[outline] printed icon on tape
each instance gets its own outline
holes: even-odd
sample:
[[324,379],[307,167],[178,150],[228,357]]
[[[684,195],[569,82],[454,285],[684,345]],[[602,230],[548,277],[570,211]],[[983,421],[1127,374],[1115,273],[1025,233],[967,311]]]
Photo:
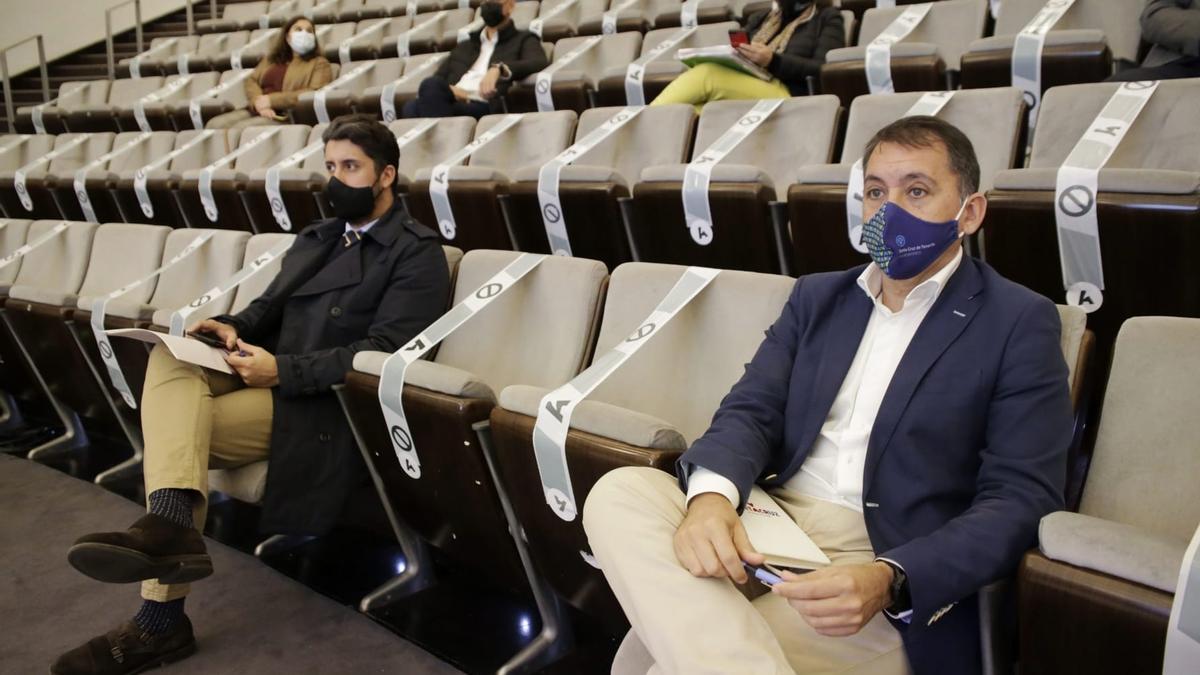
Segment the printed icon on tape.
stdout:
[[456,225],[448,219],[443,219],[439,221],[439,227],[443,236],[447,239],[454,239],[456,235]]
[[1067,291],[1067,301],[1069,305],[1079,307],[1088,313],[1096,311],[1102,306],[1103,300],[1103,292],[1095,285],[1088,282],[1078,282],[1071,285]]
[[1090,212],[1095,204],[1095,196],[1089,187],[1082,185],[1073,185],[1063,190],[1058,200],[1059,209],[1065,214],[1072,217],[1080,217]]
[[546,496],[547,504],[565,520],[572,521],[577,514],[575,507],[571,501],[562,491],[557,488],[549,487],[546,491]]

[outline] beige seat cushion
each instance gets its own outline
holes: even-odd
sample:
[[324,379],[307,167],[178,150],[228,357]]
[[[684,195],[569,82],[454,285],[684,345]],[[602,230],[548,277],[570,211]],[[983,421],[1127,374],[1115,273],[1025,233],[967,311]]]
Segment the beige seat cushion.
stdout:
[[1069,564],[1090,569],[1155,588],[1170,593],[1174,593],[1188,542],[1157,534],[1136,527],[1077,513],[1061,511],[1044,516],[1039,526],[1039,548],[1046,557]]
[[[571,428],[638,447],[668,450],[685,450],[688,444],[678,430],[669,423],[650,415],[597,401],[583,400],[574,410],[571,420]],[[551,390],[543,388],[524,385],[507,386],[501,393],[500,404],[504,409],[536,418],[540,401]]]

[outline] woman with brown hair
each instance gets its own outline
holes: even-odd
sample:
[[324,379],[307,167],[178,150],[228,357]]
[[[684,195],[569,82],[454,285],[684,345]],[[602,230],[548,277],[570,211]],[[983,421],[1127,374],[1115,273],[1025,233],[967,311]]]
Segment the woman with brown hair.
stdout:
[[287,118],[287,112],[297,101],[301,93],[319,89],[332,81],[332,69],[330,63],[322,54],[316,37],[314,25],[309,19],[299,16],[290,20],[279,33],[270,50],[244,82],[248,107],[216,116],[207,124],[207,128],[236,128],[283,123]]
[[827,0],[777,0],[770,9],[751,14],[744,20],[748,42],[737,47],[739,54],[768,72],[773,77],[768,81],[717,63],[702,63],[684,73],[669,84],[651,104],[692,103],[698,110],[707,102],[716,100],[785,98],[807,94],[806,76],[817,76],[828,51],[845,45],[844,25],[840,11]]

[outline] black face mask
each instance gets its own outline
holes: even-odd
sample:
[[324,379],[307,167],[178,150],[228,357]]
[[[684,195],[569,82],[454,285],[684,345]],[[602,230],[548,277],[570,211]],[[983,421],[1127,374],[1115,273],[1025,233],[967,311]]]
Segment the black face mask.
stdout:
[[325,187],[324,193],[336,216],[349,222],[359,221],[369,216],[374,208],[376,196],[372,186],[362,187],[350,187],[335,177],[331,177]]
[[485,2],[480,7],[481,18],[488,27],[494,28],[502,23],[505,19],[502,4],[498,2]]

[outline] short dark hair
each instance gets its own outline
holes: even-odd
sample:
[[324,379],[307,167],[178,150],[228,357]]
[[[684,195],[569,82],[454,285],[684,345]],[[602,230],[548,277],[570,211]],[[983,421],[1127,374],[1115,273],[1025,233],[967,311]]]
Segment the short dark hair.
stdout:
[[909,148],[930,148],[940,143],[947,151],[951,170],[958,178],[961,198],[965,198],[978,190],[980,182],[980,168],[972,143],[961,130],[945,121],[933,116],[909,116],[897,120],[879,130],[867,144],[863,154],[864,166],[880,143],[892,143]]
[[[347,140],[360,148],[374,163],[377,175],[382,173],[386,166],[391,165],[398,170],[399,166],[400,153],[396,138],[388,128],[375,118],[366,114],[350,114],[335,118],[322,134],[322,143],[339,140]],[[393,190],[398,186],[393,182]]]
[[[288,21],[281,29],[272,43],[271,48],[266,58],[267,62],[273,64],[285,64],[290,63],[293,57],[293,51],[288,40],[288,35],[294,25],[302,20],[309,21],[310,25],[314,25],[312,21],[303,15],[297,15]],[[304,60],[310,60],[322,55],[319,40],[315,35],[315,24],[314,26],[314,48],[307,54],[300,56]]]

